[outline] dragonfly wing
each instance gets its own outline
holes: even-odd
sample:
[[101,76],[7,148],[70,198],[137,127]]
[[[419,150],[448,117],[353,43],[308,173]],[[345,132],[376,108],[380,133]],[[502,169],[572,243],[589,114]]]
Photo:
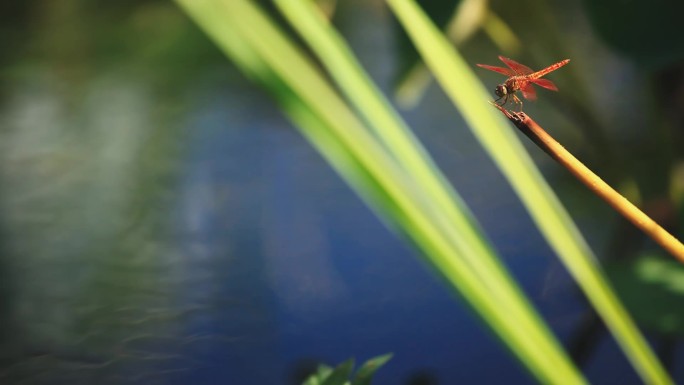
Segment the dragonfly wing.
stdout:
[[511,59],[501,56],[499,56],[499,59],[516,73],[516,74],[521,75],[525,75],[533,73],[534,71],[530,68]]
[[493,66],[482,64],[477,64],[477,66],[502,74],[506,76],[512,76],[516,75],[513,71],[507,68]]
[[528,83],[521,89],[524,97],[526,99],[533,101],[537,99],[536,91],[534,88],[532,83]]
[[558,91],[558,89],[556,85],[551,81],[546,79],[529,79],[529,81],[542,87],[550,90],[557,91]]

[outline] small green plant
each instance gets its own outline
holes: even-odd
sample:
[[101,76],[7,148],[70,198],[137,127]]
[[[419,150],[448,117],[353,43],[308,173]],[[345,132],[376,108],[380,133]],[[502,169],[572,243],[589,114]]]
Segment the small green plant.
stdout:
[[319,365],[316,373],[307,378],[303,385],[371,385],[375,372],[391,358],[393,354],[385,354],[368,360],[361,366],[355,374],[353,374],[354,364],[354,359],[351,358],[334,368],[324,365]]

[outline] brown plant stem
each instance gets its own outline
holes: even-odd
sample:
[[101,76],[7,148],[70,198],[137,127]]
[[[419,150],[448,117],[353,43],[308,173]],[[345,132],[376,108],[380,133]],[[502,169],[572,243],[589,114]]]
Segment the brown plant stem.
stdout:
[[495,103],[493,103],[517,128],[552,158],[562,165],[591,190],[648,236],[684,264],[684,245],[673,236],[600,178],[576,158],[554,139],[539,125],[523,112],[512,112]]

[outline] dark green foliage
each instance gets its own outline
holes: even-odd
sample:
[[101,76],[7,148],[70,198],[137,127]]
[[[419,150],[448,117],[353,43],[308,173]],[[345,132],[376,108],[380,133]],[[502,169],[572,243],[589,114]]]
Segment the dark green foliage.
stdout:
[[684,2],[676,0],[611,0],[597,1],[585,0],[585,7],[595,30],[610,46],[644,67],[655,68],[674,63],[684,58],[684,45],[681,41],[681,18],[684,13]]
[[651,255],[645,255],[627,263],[614,263],[606,267],[606,271],[620,296],[639,324],[653,331],[668,335],[684,336],[684,308],[681,303],[684,296],[684,265],[671,258]]

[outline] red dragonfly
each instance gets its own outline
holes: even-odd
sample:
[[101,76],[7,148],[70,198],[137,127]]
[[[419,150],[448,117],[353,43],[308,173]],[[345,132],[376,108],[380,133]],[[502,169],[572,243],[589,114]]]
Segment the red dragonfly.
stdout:
[[536,91],[533,87],[534,84],[550,90],[557,91],[558,89],[554,83],[549,80],[540,78],[551,72],[567,64],[570,60],[566,59],[551,65],[541,70],[535,72],[530,68],[511,59],[499,55],[499,59],[509,68],[498,67],[482,64],[477,64],[477,66],[508,76],[508,78],[504,83],[497,86],[494,92],[499,98],[494,101],[497,102],[503,98],[503,102],[498,105],[503,106],[512,95],[514,103],[519,103],[521,112],[523,103],[515,94],[519,89],[527,100],[536,100]]

